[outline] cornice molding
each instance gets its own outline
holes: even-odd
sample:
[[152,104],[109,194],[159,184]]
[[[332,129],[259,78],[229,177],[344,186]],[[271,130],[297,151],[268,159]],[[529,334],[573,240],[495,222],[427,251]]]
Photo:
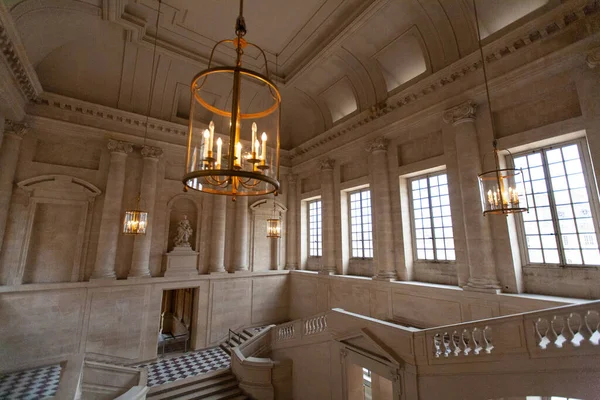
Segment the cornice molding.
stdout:
[[[290,151],[291,162],[300,157],[304,158],[310,153],[342,136],[360,128],[392,112],[431,95],[447,85],[471,76],[473,72],[480,70],[483,65],[478,50],[432,75],[423,79],[412,86],[346,121],[334,127]],[[575,0],[566,3],[491,43],[484,46],[485,60],[486,64],[490,64],[516,53],[522,53],[527,50],[529,46],[562,32],[574,23],[585,19],[600,12],[600,8],[593,0]],[[595,28],[586,30],[586,37],[593,35],[600,29],[594,24]]]
[[0,2],[0,51],[14,78],[25,98],[30,101],[34,101],[43,90],[33,67],[27,57],[26,52],[20,40],[19,34],[15,26],[11,16],[4,3]]

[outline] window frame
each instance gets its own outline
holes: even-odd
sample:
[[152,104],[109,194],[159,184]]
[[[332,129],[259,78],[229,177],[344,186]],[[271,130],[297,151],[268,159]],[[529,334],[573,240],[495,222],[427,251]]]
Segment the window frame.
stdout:
[[[348,234],[348,239],[350,246],[350,260],[373,260],[374,256],[375,248],[373,216],[372,199],[372,195],[370,187],[365,187],[353,190],[347,192],[347,202]],[[352,220],[351,199],[351,195],[361,193],[366,191],[370,192],[369,193],[369,198],[371,202],[369,208],[371,212],[370,218],[371,232],[371,249],[372,256],[368,257],[364,257],[365,248],[364,244],[365,240],[362,234],[365,232],[361,229],[361,238],[363,257],[354,257],[353,254],[354,246],[353,248],[352,231]],[[360,211],[361,209],[361,220],[363,217],[362,195],[360,200],[361,204]]]
[[[432,172],[414,175],[407,179],[407,190],[409,197],[410,226],[411,234],[411,245],[413,253],[413,257],[414,263],[421,264],[443,264],[456,265],[456,249],[454,231],[454,222],[451,210],[452,231],[453,235],[452,238],[454,246],[455,256],[454,260],[441,260],[437,259],[437,255],[434,232],[433,213],[430,213],[432,236],[434,259],[419,259],[417,255],[417,242],[415,220],[414,198],[413,197],[412,182],[424,178],[428,179],[435,176],[444,175],[448,178],[448,174],[446,169],[443,169]],[[431,200],[431,188],[428,183],[428,199]],[[446,185],[449,187],[448,179]],[[451,204],[449,202],[449,206],[451,209]],[[450,198],[450,193],[447,194]]]
[[[323,251],[323,226],[322,203],[322,198],[317,198],[306,202],[307,222],[307,250],[309,258],[317,258],[322,257]],[[311,254],[311,219],[310,210],[311,204],[318,203],[316,202],[320,203],[319,210],[320,217],[317,222],[318,228],[320,231],[317,237],[321,239],[317,243],[317,254],[320,248],[320,254],[315,255]]]
[[[520,157],[540,152],[542,155],[542,164],[545,176],[545,180],[548,190],[549,203],[560,263],[533,263],[530,261],[526,238],[524,220],[521,213],[516,214],[515,218],[517,222],[517,238],[521,259],[524,260],[523,266],[537,268],[543,267],[566,268],[599,268],[600,264],[567,264],[564,252],[564,246],[560,237],[560,230],[556,207],[551,180],[548,164],[545,152],[553,149],[565,147],[574,144],[578,146],[582,168],[582,173],[584,177],[591,211],[596,233],[596,239],[600,248],[600,229],[598,229],[600,221],[600,209],[598,189],[593,171],[593,167],[589,150],[589,146],[585,138],[577,138],[579,139],[570,140],[537,147],[513,154],[513,160]],[[532,207],[532,203],[527,206]]]

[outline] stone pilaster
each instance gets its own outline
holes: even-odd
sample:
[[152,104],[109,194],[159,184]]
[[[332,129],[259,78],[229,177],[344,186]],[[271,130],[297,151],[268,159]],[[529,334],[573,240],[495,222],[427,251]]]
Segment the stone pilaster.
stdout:
[[481,161],[475,123],[477,105],[470,100],[460,105],[446,111],[443,118],[446,123],[451,124],[455,137],[458,171],[463,210],[462,218],[466,235],[466,240],[469,270],[469,282],[463,289],[498,292],[500,288],[497,276],[495,263],[492,250],[493,244],[488,218],[483,216],[481,211],[478,179],[477,175],[481,170]]
[[152,237],[154,214],[154,208],[156,197],[157,173],[158,161],[163,152],[162,148],[149,146],[143,146],[141,153],[143,157],[143,166],[141,187],[140,191],[141,205],[148,214],[148,223],[145,235],[136,235],[134,243],[131,267],[127,278],[151,277],[149,265]]
[[125,179],[126,163],[127,155],[132,152],[133,146],[129,143],[110,139],[108,143],[108,149],[110,153],[110,161],[101,219],[96,258],[91,279],[116,279],[116,274],[114,269],[119,235],[122,228],[122,217],[121,213]]
[[278,262],[279,260],[279,242],[280,238],[271,238],[269,239],[270,251],[270,269],[273,270],[278,270],[279,268]]
[[28,130],[28,126],[24,123],[20,123],[7,120],[5,122],[4,135],[0,149],[0,252],[2,249],[2,245],[5,233],[10,204],[13,191],[14,179],[20,152],[20,149],[23,137]]
[[209,273],[222,273],[226,272],[224,265],[225,237],[226,229],[226,203],[227,197],[220,195],[214,195],[213,199],[212,220],[212,225],[210,242],[209,265]]
[[320,164],[321,174],[321,191],[322,213],[322,226],[323,248],[322,264],[320,273],[327,274],[336,274],[335,240],[335,224],[334,215],[335,209],[334,176],[333,171],[336,160],[328,159],[321,160]]
[[288,184],[287,193],[287,202],[288,210],[287,215],[286,238],[286,270],[294,270],[298,268],[297,258],[297,179],[297,175],[289,174],[287,177]]
[[235,219],[234,238],[232,260],[232,269],[237,272],[240,271],[248,271],[248,242],[249,238],[248,223],[248,196],[238,196],[235,201]]
[[600,47],[588,53],[586,60],[587,66],[573,75],[577,77],[576,83],[584,121],[587,141],[589,147],[596,179],[600,180],[600,116],[598,112],[600,109]]
[[373,279],[382,280],[395,280],[397,277],[394,260],[394,242],[393,229],[391,217],[391,194],[389,182],[388,161],[387,154],[388,140],[383,137],[379,137],[368,144],[366,149],[369,153],[372,209],[374,226],[376,230],[375,241],[377,248],[374,259],[374,264],[376,268],[376,273]]

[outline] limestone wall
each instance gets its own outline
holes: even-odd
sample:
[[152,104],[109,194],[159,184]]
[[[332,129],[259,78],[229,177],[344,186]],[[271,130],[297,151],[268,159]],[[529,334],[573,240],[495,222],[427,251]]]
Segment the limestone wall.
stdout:
[[359,277],[330,276],[301,271],[293,271],[290,276],[290,320],[305,318],[335,308],[340,308],[344,310],[379,319],[397,322],[401,324],[421,328],[452,324],[537,310],[572,303],[574,300],[544,296],[522,295],[499,295],[464,291],[453,286],[412,282],[381,282]]
[[229,329],[235,330],[247,326],[258,326],[286,321],[289,304],[287,272],[272,272],[265,274],[255,274],[251,276],[220,276],[210,275],[188,280],[162,278],[151,282],[118,281],[108,284],[97,283],[35,284],[25,286],[20,290],[8,287],[0,287],[0,318],[3,322],[0,331],[2,338],[0,342],[0,370],[5,371],[64,360],[66,356],[79,352],[85,352],[93,359],[126,364],[134,363],[155,358],[157,353],[157,336],[159,331],[161,302],[163,290],[181,288],[197,288],[194,309],[191,348],[197,349],[215,345],[226,337]]

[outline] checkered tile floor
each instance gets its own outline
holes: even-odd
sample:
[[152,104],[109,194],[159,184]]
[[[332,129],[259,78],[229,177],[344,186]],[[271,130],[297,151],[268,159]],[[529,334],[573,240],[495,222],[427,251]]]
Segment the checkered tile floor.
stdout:
[[162,360],[147,364],[139,365],[139,367],[146,367],[148,370],[148,386],[155,386],[198,375],[221,369],[225,369],[230,367],[230,356],[219,347],[186,354],[178,357]]
[[0,399],[9,400],[25,400],[42,399],[54,396],[58,387],[61,374],[61,366],[58,364],[50,366],[24,371],[17,372],[4,375],[0,375]]

